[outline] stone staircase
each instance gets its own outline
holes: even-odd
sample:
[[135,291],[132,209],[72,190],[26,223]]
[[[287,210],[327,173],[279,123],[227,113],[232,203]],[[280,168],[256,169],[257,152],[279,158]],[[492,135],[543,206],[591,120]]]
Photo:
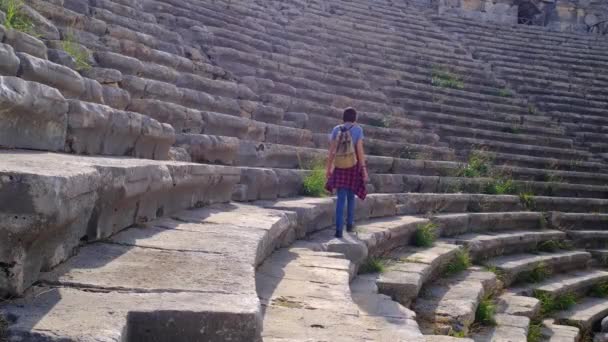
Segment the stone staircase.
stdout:
[[[602,290],[606,280],[608,189],[604,151],[605,57],[598,50],[607,43],[583,36],[519,28],[493,27],[454,18],[437,17],[422,9],[391,1],[284,1],[80,0],[58,1],[27,0],[23,8],[37,31],[27,33],[0,25],[0,222],[0,296],[10,299],[0,304],[0,340],[15,341],[473,341],[526,340],[575,341],[591,337],[608,311]],[[366,137],[371,196],[358,204],[356,233],[333,239],[334,199],[300,197],[305,178],[326,155],[328,131],[338,123],[345,106],[357,107]],[[416,236],[426,226],[439,238],[429,246],[416,246]],[[540,309],[567,295],[577,303],[549,311]],[[479,319],[479,308],[496,307],[493,323]],[[83,61],[68,54],[66,43],[86,52]],[[486,171],[469,173],[477,157]],[[382,263],[382,272],[368,273],[369,263]]]

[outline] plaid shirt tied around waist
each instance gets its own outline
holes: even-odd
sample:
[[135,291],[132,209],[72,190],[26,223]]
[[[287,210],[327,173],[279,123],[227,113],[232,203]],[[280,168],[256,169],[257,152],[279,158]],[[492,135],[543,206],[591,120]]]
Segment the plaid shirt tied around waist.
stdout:
[[345,188],[352,190],[356,196],[363,200],[367,196],[367,191],[363,176],[363,171],[359,164],[358,164],[350,168],[340,169],[342,168],[336,168],[326,183],[325,188],[328,192],[333,192],[334,189]]

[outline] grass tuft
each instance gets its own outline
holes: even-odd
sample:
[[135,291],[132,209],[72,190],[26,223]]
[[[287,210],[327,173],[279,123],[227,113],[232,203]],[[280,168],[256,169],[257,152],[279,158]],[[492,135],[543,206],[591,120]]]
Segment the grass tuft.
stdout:
[[498,96],[503,97],[512,97],[513,95],[510,90],[506,88],[501,88],[503,89],[499,89],[498,94]]
[[432,71],[431,84],[438,87],[458,89],[464,89],[464,83],[459,77],[459,76],[452,73],[444,68],[434,67]]
[[542,327],[543,327],[541,322],[531,322],[528,329],[527,342],[540,342],[542,338]]
[[532,270],[523,274],[521,278],[524,281],[530,283],[537,283],[547,278],[552,274],[551,270],[547,267],[545,263],[541,262],[535,266]]
[[466,165],[458,171],[457,175],[461,177],[474,178],[479,177],[483,177],[487,176],[490,172],[491,168],[491,162],[490,158],[474,150],[469,156],[468,161]]
[[477,308],[475,315],[475,322],[487,326],[493,326],[497,324],[494,317],[496,310],[496,306],[492,300],[488,295],[480,302]]
[[432,222],[426,222],[428,223],[418,225],[415,235],[415,240],[414,242],[416,246],[421,247],[428,247],[432,246],[437,237],[437,231],[438,225]]
[[449,333],[448,332],[448,336],[459,338],[465,338],[466,336],[466,335],[465,331],[456,331],[452,329],[451,329]]
[[376,273],[381,273],[385,272],[387,264],[387,261],[384,259],[372,257],[370,257],[362,264],[359,270],[360,275],[361,274]]
[[511,178],[505,178],[499,177],[497,178],[492,178],[492,180],[487,183],[484,189],[484,193],[494,195],[514,194],[518,191],[517,187]]
[[550,240],[544,241],[537,245],[537,251],[553,253],[558,251],[561,250],[568,250],[573,248],[567,243],[568,242],[557,240],[552,239]]
[[520,202],[527,210],[534,211],[536,210],[536,204],[534,198],[534,194],[530,192],[520,192],[519,195]]
[[595,284],[590,291],[590,295],[594,297],[596,297],[603,298],[608,297],[608,282],[604,282],[599,284]]
[[554,312],[563,310],[567,310],[576,304],[576,299],[575,295],[571,293],[567,293],[555,296],[554,296],[549,293],[542,291],[535,290],[532,295],[539,300],[541,304],[541,314],[546,315],[550,314]]
[[303,195],[307,196],[318,197],[324,197],[328,195],[327,191],[325,189],[326,179],[325,168],[319,164],[314,166],[310,172],[305,178],[303,184]]
[[445,271],[446,275],[450,275],[458,273],[463,271],[469,268],[472,264],[470,255],[467,249],[460,249],[456,254],[455,258],[451,262],[447,264]]
[[24,3],[20,0],[0,0],[0,9],[5,13],[6,19],[4,23],[5,27],[16,30],[35,35],[35,30],[34,25],[30,19],[23,12],[23,7]]
[[92,68],[89,62],[90,56],[89,52],[83,47],[76,43],[73,34],[67,33],[64,38],[61,42],[62,49],[75,60],[76,66],[76,70],[80,71]]

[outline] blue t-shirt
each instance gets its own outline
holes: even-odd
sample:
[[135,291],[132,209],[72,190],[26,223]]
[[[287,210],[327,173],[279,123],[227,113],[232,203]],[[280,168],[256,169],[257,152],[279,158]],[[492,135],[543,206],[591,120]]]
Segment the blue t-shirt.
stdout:
[[350,127],[350,132],[354,146],[358,143],[358,141],[364,138],[363,129],[358,125],[350,123],[345,123],[345,124],[334,127],[331,134],[331,141],[332,141],[336,140],[340,131],[340,126],[352,127],[351,129]]

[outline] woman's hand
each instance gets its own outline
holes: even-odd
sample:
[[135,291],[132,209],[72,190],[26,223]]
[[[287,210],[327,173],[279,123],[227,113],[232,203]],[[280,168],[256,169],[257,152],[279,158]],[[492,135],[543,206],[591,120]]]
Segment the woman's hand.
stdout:
[[369,177],[368,172],[366,167],[364,166],[362,169],[362,173],[363,179],[365,183],[369,182]]

